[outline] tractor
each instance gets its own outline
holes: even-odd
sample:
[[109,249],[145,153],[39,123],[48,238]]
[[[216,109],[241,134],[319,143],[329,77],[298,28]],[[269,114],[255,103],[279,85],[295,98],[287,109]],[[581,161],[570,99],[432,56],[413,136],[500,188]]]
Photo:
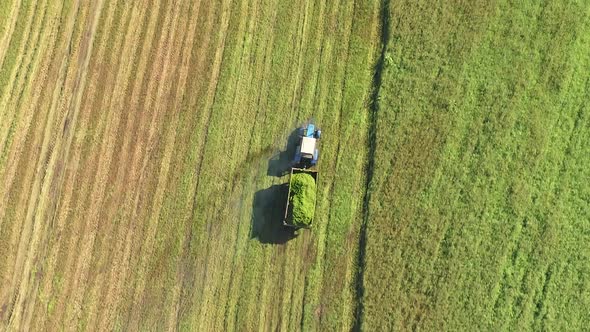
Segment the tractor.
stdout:
[[308,168],[316,165],[318,160],[319,155],[319,151],[317,147],[317,143],[321,136],[321,131],[318,127],[317,129],[314,124],[310,122],[305,126],[299,128],[299,136],[300,140],[298,145],[296,151],[293,161],[294,167],[304,168]]

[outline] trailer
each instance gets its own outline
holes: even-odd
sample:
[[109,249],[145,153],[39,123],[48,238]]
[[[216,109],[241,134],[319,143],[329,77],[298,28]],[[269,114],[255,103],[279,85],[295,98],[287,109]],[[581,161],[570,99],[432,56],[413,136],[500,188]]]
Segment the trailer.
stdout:
[[[313,222],[306,226],[299,226],[294,224],[292,220],[292,205],[290,204],[291,198],[292,180],[294,174],[302,173],[306,173],[310,175],[314,180],[316,184],[316,195],[317,193],[318,172],[317,170],[301,168],[292,168],[289,177],[289,192],[288,194],[283,223],[284,226],[291,227],[296,229],[305,228],[310,228]],[[315,201],[314,203],[314,211],[315,209]]]

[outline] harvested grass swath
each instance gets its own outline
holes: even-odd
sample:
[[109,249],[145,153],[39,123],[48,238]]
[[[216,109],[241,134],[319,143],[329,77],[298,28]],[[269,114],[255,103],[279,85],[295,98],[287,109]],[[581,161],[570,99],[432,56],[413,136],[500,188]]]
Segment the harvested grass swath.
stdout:
[[316,190],[316,184],[314,179],[311,175],[304,173],[293,174],[291,186],[291,203],[293,207],[292,221],[294,225],[304,227],[310,225],[313,219],[315,210]]

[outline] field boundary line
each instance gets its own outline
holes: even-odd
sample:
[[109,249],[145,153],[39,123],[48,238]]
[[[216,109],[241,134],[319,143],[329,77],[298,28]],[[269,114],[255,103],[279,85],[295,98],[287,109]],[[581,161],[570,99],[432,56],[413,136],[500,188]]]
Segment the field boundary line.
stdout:
[[387,48],[390,39],[391,29],[389,20],[390,0],[381,0],[380,18],[381,32],[380,30],[381,50],[375,69],[370,100],[370,106],[368,134],[367,175],[366,173],[365,195],[363,199],[363,216],[360,229],[357,264],[356,299],[355,319],[353,325],[353,331],[361,331],[363,322],[364,309],[364,270],[366,266],[367,227],[370,219],[370,206],[372,189],[372,185],[376,148],[377,117],[380,111],[379,98],[380,91],[382,84],[382,74],[384,67]]

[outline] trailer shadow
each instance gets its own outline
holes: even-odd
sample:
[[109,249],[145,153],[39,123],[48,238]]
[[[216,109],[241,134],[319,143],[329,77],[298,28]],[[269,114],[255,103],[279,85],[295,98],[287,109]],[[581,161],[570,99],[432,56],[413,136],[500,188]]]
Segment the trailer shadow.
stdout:
[[299,128],[292,131],[287,140],[285,150],[280,152],[269,159],[268,166],[267,175],[270,176],[281,177],[287,174],[290,170],[293,165],[292,161],[296,151],[297,145],[299,141]]
[[288,184],[282,184],[280,185],[274,185],[266,189],[256,192],[253,203],[252,221],[251,234],[250,238],[257,238],[261,243],[268,244],[284,244],[297,236],[294,229],[287,227],[283,225],[284,212],[288,195]]

